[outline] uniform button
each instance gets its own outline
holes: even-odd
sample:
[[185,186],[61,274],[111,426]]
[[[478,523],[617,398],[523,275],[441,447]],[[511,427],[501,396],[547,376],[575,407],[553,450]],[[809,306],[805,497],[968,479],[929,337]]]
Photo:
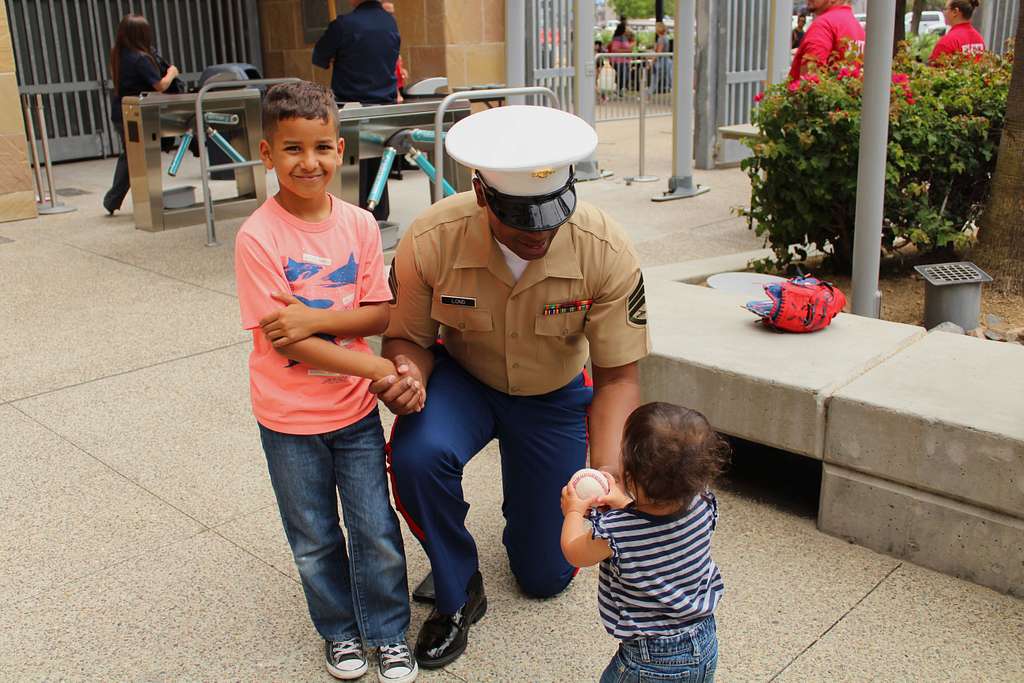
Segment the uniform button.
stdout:
[[464,322],[460,322],[457,326],[461,329],[465,329],[465,324]]
[[519,367],[519,363],[515,362],[512,364],[512,368],[514,369],[518,369]]
[[510,333],[510,337],[514,339],[519,337],[517,336],[519,336],[517,332],[514,331]]

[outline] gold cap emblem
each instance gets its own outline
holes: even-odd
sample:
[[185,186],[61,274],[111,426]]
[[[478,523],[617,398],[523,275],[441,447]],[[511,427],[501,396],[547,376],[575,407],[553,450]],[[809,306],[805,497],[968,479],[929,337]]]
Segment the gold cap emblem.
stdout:
[[532,177],[540,179],[544,179],[548,177],[554,173],[554,169],[546,168],[544,169],[540,169],[533,172],[531,174]]

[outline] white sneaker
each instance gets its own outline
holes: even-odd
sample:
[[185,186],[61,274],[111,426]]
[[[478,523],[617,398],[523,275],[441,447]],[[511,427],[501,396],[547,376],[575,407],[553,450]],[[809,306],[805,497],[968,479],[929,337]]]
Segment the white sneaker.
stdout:
[[333,677],[344,680],[352,680],[360,677],[368,670],[368,663],[360,639],[350,639],[343,641],[331,641],[325,640],[325,662],[327,670]]
[[378,682],[383,683],[410,683],[416,679],[418,674],[418,666],[405,641],[402,641],[380,647],[377,654],[378,660]]

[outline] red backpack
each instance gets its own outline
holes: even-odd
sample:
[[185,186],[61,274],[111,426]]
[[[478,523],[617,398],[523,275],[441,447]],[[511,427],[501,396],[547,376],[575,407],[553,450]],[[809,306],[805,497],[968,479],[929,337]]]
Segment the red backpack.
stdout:
[[749,301],[745,307],[759,316],[764,324],[778,330],[801,333],[816,331],[827,327],[835,316],[842,310],[846,303],[846,298],[842,292],[831,284],[810,276],[801,276],[792,278],[784,282],[765,285],[764,290],[769,297],[767,301]]

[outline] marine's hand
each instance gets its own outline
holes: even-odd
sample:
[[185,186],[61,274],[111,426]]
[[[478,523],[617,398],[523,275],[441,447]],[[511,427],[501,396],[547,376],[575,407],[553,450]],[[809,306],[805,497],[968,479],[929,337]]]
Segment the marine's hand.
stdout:
[[264,334],[275,348],[283,347],[305,339],[319,331],[317,327],[318,314],[316,310],[307,306],[290,294],[278,292],[274,292],[270,295],[276,300],[285,304],[284,308],[278,309],[261,319],[259,324]]
[[596,499],[596,504],[602,508],[621,509],[625,507],[632,502],[632,498],[623,490],[614,477],[609,471],[601,470],[608,481],[610,490],[608,494],[601,496]]
[[573,511],[577,512],[585,518],[591,507],[596,506],[597,498],[582,499],[578,496],[573,486],[567,485],[563,487],[561,494],[561,509],[564,517]]
[[369,389],[396,415],[404,415],[422,410],[426,399],[426,391],[421,372],[417,366],[406,355],[398,354],[393,360],[399,375],[390,375],[372,383]]

